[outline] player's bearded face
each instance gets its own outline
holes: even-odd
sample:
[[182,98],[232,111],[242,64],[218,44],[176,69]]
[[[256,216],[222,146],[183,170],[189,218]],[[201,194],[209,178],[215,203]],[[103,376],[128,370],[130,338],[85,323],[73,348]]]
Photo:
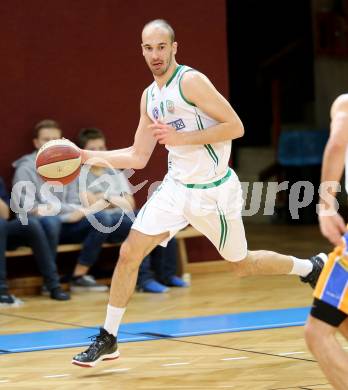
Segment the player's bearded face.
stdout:
[[177,49],[177,43],[172,41],[171,37],[167,30],[161,28],[155,27],[157,28],[145,28],[142,35],[142,52],[146,62],[150,70],[154,76],[161,76],[165,74],[168,70],[170,66],[173,62]]
[[172,50],[171,50],[168,55],[164,58],[161,58],[158,62],[158,60],[153,61],[150,68],[153,74],[156,75],[160,76],[165,74],[170,66],[172,62],[172,55],[173,57]]
[[173,52],[172,48],[167,48],[167,50],[163,50],[155,51],[149,55],[145,55],[145,60],[151,71],[155,76],[160,76],[165,74],[170,66],[172,62],[173,58]]

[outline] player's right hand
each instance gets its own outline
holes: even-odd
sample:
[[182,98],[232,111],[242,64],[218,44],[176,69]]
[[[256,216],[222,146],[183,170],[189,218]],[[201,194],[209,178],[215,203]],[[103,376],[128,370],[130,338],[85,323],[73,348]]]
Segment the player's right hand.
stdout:
[[330,242],[336,246],[342,245],[342,236],[347,230],[345,222],[340,214],[336,213],[336,214],[328,216],[323,216],[319,215],[319,222],[320,230],[323,236],[327,238]]

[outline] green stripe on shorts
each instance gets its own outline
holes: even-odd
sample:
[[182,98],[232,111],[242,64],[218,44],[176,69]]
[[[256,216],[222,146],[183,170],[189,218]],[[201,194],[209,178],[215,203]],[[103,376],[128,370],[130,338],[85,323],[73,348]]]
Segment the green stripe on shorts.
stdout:
[[220,225],[221,231],[220,236],[219,249],[220,251],[224,249],[226,242],[228,227],[226,219],[224,213],[218,208],[219,215],[220,219]]
[[192,189],[206,189],[216,187],[222,184],[228,180],[232,173],[232,170],[229,168],[225,176],[222,178],[216,181],[210,183],[202,184],[182,184],[186,187]]

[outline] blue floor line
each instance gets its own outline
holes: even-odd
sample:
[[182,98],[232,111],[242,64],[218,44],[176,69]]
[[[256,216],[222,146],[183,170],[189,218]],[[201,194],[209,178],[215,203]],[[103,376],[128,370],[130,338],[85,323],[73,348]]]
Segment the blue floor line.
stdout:
[[[212,316],[207,316],[178,319],[122,324],[118,336],[118,341],[122,343],[125,342],[144,341],[157,339],[156,335],[161,335],[164,337],[182,337],[255,330],[278,328],[304,325],[310,309],[309,308],[296,308],[238,313]],[[54,330],[39,332],[0,335],[0,354],[35,351],[44,350],[84,346],[90,343],[90,337],[98,333],[98,327],[92,328],[73,328],[61,330]]]

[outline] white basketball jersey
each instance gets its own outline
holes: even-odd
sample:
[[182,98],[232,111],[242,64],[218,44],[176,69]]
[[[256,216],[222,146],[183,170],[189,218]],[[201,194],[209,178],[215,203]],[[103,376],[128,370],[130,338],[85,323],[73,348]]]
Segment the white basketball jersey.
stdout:
[[[203,131],[208,128],[217,124],[218,122],[207,115],[186,99],[182,92],[180,84],[183,74],[194,69],[187,66],[179,65],[167,83],[160,89],[155,81],[147,88],[146,97],[146,107],[148,116],[153,120],[159,120],[174,127],[178,131],[186,132],[199,130]],[[185,184],[194,184],[207,183],[218,180],[226,174],[228,166],[231,150],[231,140],[217,143],[202,145],[172,146],[165,145],[169,152],[168,159],[168,172],[171,177]]]

